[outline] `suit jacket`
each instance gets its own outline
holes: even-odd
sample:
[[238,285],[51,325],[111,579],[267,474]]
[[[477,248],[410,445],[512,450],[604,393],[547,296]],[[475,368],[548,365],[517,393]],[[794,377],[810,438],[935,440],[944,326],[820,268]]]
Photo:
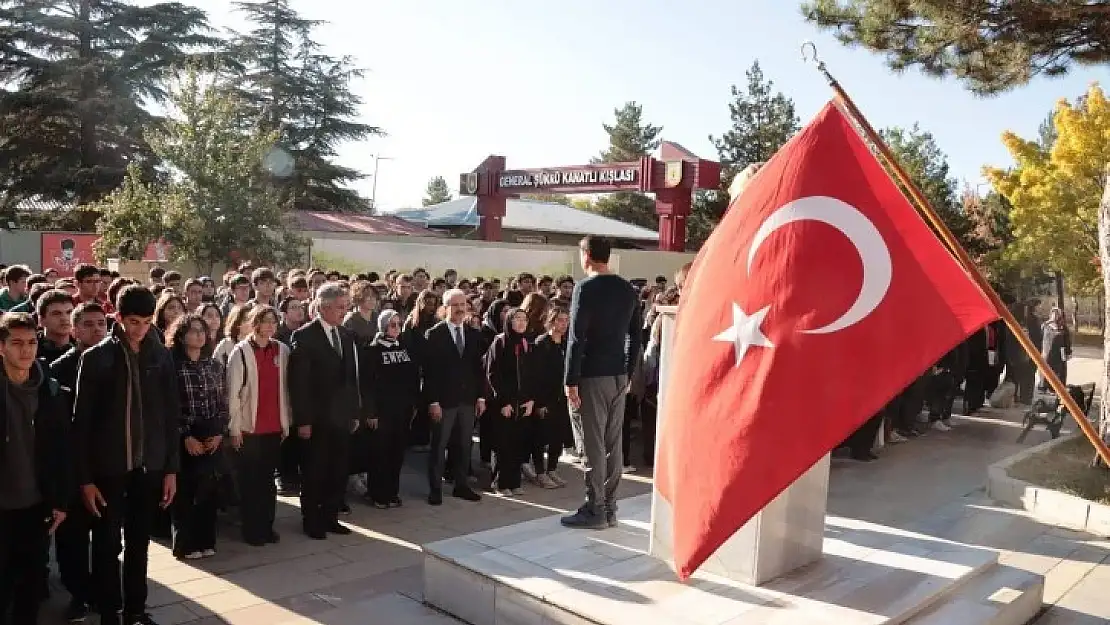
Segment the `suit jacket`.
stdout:
[[359,353],[354,334],[341,326],[337,326],[343,353],[342,359],[336,352],[318,317],[292,334],[292,350],[289,358],[287,375],[293,426],[328,426],[348,429],[353,421],[369,418],[371,402],[368,370],[358,362]]
[[424,374],[424,395],[428,404],[437,403],[445,410],[465,405],[474,405],[479,397],[483,397],[485,392],[485,371],[483,359],[484,341],[480,331],[464,326],[464,352],[460,357],[450,327],[444,320],[427,331],[424,348],[425,360],[423,364]]

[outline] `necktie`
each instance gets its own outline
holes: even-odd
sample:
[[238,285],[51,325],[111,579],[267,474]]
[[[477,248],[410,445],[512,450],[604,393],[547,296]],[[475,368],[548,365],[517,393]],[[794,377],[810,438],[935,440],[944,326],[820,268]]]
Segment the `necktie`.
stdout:
[[464,353],[464,341],[462,331],[460,326],[455,326],[455,342],[460,358]]
[[331,339],[332,345],[338,356],[342,359],[343,355],[342,349],[338,332],[337,328],[333,327],[331,330]]

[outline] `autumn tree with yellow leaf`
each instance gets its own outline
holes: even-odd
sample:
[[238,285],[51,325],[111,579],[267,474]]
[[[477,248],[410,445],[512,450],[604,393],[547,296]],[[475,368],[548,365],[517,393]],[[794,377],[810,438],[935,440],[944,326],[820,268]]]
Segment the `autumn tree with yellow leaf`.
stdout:
[[1014,240],[1007,250],[1012,259],[1041,262],[1063,273],[1074,291],[1090,293],[1102,288],[1099,253],[1098,212],[1106,181],[1106,165],[1110,160],[1110,102],[1100,87],[1092,85],[1084,96],[1074,103],[1061,99],[1051,116],[1056,138],[1049,146],[1037,139],[1024,139],[1011,132],[1005,133],[1002,139],[1016,163],[1009,169],[985,168],[984,173],[994,186],[1012,205],[1010,216]]

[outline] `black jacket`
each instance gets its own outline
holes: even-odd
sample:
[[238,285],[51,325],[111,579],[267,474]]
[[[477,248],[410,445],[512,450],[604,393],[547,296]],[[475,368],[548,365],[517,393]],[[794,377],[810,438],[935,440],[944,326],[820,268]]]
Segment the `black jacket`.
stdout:
[[566,355],[566,339],[559,343],[554,342],[549,334],[543,334],[535,342],[535,350],[534,354],[537,402],[538,406],[554,412],[566,412],[568,408],[563,383],[563,373]]
[[[139,433],[134,432],[127,414],[130,388],[130,366],[123,337],[116,331],[81,354],[77,378],[73,424],[75,473],[78,485],[89,484],[102,477],[118,477],[136,469],[176,474],[180,469],[179,444],[182,419],[176,372],[170,353],[151,329],[141,344],[138,358],[142,405]],[[136,444],[142,444],[142,466],[132,466],[132,454]]]
[[483,341],[480,331],[463,326],[464,352],[460,357],[448,323],[444,320],[427,332],[425,346],[426,360],[423,365],[425,402],[429,404],[438,403],[443,410],[465,405],[474,405],[478,399],[484,395],[485,385],[485,371],[483,361]]
[[49,365],[50,374],[58,383],[62,392],[69,404],[69,415],[66,421],[71,421],[74,404],[78,370],[81,353],[75,345]]
[[384,419],[405,419],[407,423],[420,399],[420,368],[404,344],[386,339],[379,333],[366,349],[366,363],[373,389],[373,405],[371,411],[371,418]]
[[[70,439],[69,414],[65,398],[57,381],[50,377],[45,365],[42,374],[46,376],[39,388],[39,401],[33,424],[35,443],[35,462],[39,489],[44,503],[52,509],[65,510],[74,486],[69,460],[70,456]],[[6,402],[0,400],[0,458],[7,453],[8,438],[7,434],[9,425]]]
[[503,333],[496,336],[486,355],[486,376],[490,393],[491,405],[486,408],[498,413],[506,406],[511,406],[516,413],[522,403],[537,400],[537,378],[535,369],[534,346],[524,335],[513,333]]
[[349,428],[353,421],[369,418],[373,399],[368,372],[358,361],[359,353],[354,334],[341,326],[336,326],[342,346],[343,358],[339,357],[325,331],[321,321],[318,317],[293,333],[287,376],[293,422],[294,426],[328,426],[345,429]]

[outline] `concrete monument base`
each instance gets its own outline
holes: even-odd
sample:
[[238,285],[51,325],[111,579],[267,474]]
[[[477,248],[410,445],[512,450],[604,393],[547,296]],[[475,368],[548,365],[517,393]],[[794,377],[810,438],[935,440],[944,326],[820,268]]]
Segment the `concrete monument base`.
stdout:
[[621,524],[616,528],[597,531],[563,529],[554,516],[425,545],[424,595],[429,604],[473,625],[645,625],[657,623],[671,625],[870,625],[902,623],[917,625],[1018,625],[1030,621],[1042,605],[1043,577],[998,564],[996,552],[869,523],[831,516],[825,519],[822,556],[813,562],[757,587],[700,570],[687,584],[679,583],[668,563],[649,554],[650,494],[621,501]]

